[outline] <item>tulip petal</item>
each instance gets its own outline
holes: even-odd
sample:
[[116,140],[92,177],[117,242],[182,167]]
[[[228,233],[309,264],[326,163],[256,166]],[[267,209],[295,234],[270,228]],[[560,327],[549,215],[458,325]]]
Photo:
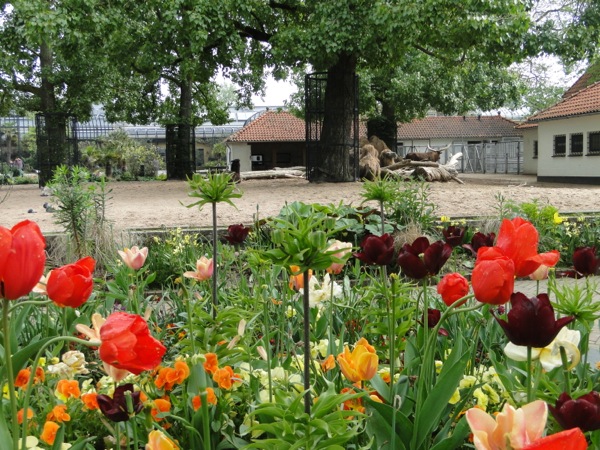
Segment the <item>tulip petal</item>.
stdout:
[[[525,346],[516,345],[510,342],[504,347],[504,352],[507,357],[515,361],[527,361],[527,347]],[[532,347],[532,359],[534,360],[539,358],[542,351],[542,349]]]
[[522,450],[584,450],[588,448],[587,441],[582,431],[578,428],[573,428],[537,440],[533,443],[523,448]]

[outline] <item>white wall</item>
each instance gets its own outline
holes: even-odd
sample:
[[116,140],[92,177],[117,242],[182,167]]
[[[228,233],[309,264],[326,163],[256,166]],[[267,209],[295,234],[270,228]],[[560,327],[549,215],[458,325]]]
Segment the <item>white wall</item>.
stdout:
[[522,129],[523,135],[523,174],[528,174],[533,175],[537,174],[538,166],[538,159],[534,157],[534,141],[538,140],[538,131],[537,127],[532,128]]
[[228,151],[228,157],[227,161],[229,165],[233,159],[240,159],[240,172],[248,172],[252,170],[251,159],[251,146],[246,143],[235,142],[231,142],[227,143]]
[[[557,120],[550,120],[539,122],[538,127],[538,176],[569,177],[598,177],[600,173],[600,155],[586,156],[588,147],[588,132],[600,132],[600,114],[591,115]],[[583,133],[583,156],[570,156],[570,137],[571,133]],[[553,140],[555,135],[566,135],[566,157],[553,157]]]

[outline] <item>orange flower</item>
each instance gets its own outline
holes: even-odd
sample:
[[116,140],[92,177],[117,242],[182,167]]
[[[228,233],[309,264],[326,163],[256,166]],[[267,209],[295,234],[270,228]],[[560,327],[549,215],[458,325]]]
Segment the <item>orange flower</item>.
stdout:
[[79,398],[81,394],[77,380],[69,380],[63,379],[58,382],[56,389],[56,395],[61,399],[65,400],[71,397],[75,398]]
[[[304,273],[300,271],[300,267],[293,264],[290,268],[291,276],[290,275],[289,287],[297,291],[304,288]],[[312,271],[310,268],[308,271],[308,279],[310,279],[312,275]]]
[[368,343],[365,338],[361,338],[356,344],[354,349],[351,353],[346,345],[344,352],[338,355],[337,360],[342,372],[349,381],[353,383],[365,380],[370,380],[376,373],[378,365],[378,357],[373,346]]
[[21,369],[18,373],[16,378],[15,381],[15,387],[23,388],[24,389],[26,387],[31,376],[31,370],[29,369]]
[[233,369],[229,366],[225,366],[224,368],[218,369],[213,375],[213,380],[218,384],[219,388],[228,390],[231,389],[236,378],[240,378],[239,374],[234,374]]
[[[23,423],[24,409],[20,409],[17,414],[17,420],[18,424],[22,424]],[[34,416],[34,411],[30,408],[28,408],[27,418],[30,419]]]
[[[208,387],[206,390],[207,398],[207,402],[210,404],[216,405],[217,403],[217,398],[216,396],[213,388]],[[200,395],[197,395],[192,398],[192,403],[194,411],[197,411],[202,405],[202,401]]]
[[60,423],[70,421],[71,419],[70,415],[67,412],[67,406],[63,404],[59,404],[54,407],[51,412],[47,414],[46,421],[54,421]]
[[171,374],[170,380],[177,384],[181,384],[189,377],[190,373],[190,369],[185,361],[175,361],[174,368]]
[[330,354],[322,363],[321,361],[321,367],[323,372],[327,372],[335,367],[335,360],[334,356]]
[[168,367],[163,367],[158,371],[158,375],[154,383],[157,388],[166,390],[167,392],[173,388],[174,383],[169,381],[171,372],[173,372],[173,369]]
[[44,425],[42,433],[40,439],[47,444],[52,445],[56,438],[57,432],[60,426],[56,423],[51,421],[47,421]]
[[153,418],[157,421],[163,420],[163,417],[156,417],[161,413],[169,412],[171,408],[171,402],[166,398],[160,398],[155,400],[154,401],[154,406],[151,410],[151,414]]
[[85,408],[88,410],[95,410],[99,408],[99,406],[97,400],[97,394],[95,393],[88,393],[81,395],[81,399],[84,404]]
[[[359,396],[358,398],[354,398],[344,401],[342,405],[342,410],[355,411],[359,412],[364,414],[365,408],[362,402],[362,400]],[[342,394],[354,394],[356,393],[353,389],[349,388],[344,388],[339,392]],[[352,417],[347,417],[347,419],[352,419]]]
[[216,354],[214,353],[206,353],[205,355],[205,359],[206,359],[203,365],[205,371],[210,374],[214,374],[217,371],[218,367],[218,359]]
[[43,368],[38,366],[36,369],[36,372],[34,378],[34,383],[37,384],[45,381],[45,373],[43,369]]

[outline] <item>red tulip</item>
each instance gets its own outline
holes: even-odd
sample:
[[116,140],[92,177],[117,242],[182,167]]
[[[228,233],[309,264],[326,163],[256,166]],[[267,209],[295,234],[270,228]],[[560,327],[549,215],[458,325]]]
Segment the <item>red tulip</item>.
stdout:
[[588,448],[587,440],[582,432],[579,428],[572,428],[574,429],[567,430],[541,438],[530,444],[522,448],[522,450],[584,450]]
[[0,226],[0,297],[9,300],[15,300],[30,293],[43,275],[46,260],[45,249],[46,242],[37,224],[28,220],[17,223],[11,230]]
[[394,251],[394,238],[390,235],[386,233],[381,236],[370,235],[363,239],[360,246],[361,246],[362,251],[353,254],[365,264],[388,265],[393,261]]
[[509,301],[514,289],[514,264],[512,260],[502,254],[500,250],[495,247],[484,247],[479,250],[477,260],[471,276],[471,282],[474,294],[476,299],[481,302],[497,305],[503,304]]
[[495,316],[498,323],[502,326],[509,341],[516,345],[540,348],[546,347],[555,339],[561,328],[574,320],[573,316],[566,317],[556,320],[555,315],[547,294],[540,294],[536,297],[528,298],[520,292],[512,294],[510,301],[512,306],[507,315],[507,320],[501,319]]
[[496,247],[500,248],[515,264],[515,274],[518,278],[527,276],[533,272],[542,264],[552,268],[559,261],[560,255],[558,251],[553,251],[542,254],[538,254],[538,248],[539,234],[536,228],[529,222],[519,217],[511,220],[505,219],[502,223],[499,232]]
[[160,364],[166,349],[162,343],[151,336],[146,321],[140,316],[117,311],[108,317],[100,329],[100,337],[102,342],[99,349],[99,353],[101,360],[112,366],[129,371],[137,375],[146,370],[152,370]]
[[[437,291],[442,297],[442,299],[447,306],[451,306],[455,302],[469,293],[469,283],[465,277],[458,273],[451,273],[444,276],[437,286]],[[458,307],[466,302],[466,300],[457,305]]]
[[573,400],[567,393],[562,393],[558,398],[555,406],[549,405],[549,409],[554,417],[564,430],[577,427],[586,432],[600,429],[600,395],[594,391],[590,392]]
[[95,260],[89,256],[79,260],[75,263],[69,264],[52,270],[48,276],[46,284],[46,291],[49,298],[58,305],[64,307],[66,306],[75,308],[80,306],[87,301],[93,290],[93,282],[92,273],[95,268]]
[[401,268],[403,273],[407,276],[414,279],[421,279],[429,275],[436,275],[452,254],[452,248],[449,244],[439,241],[430,244],[426,237],[419,237],[414,241],[412,245],[406,244],[403,246],[398,257],[398,264]]

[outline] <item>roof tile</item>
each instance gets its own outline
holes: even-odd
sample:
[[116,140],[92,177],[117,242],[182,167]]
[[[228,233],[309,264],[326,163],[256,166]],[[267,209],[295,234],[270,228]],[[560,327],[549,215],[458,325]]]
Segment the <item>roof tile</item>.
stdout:
[[409,123],[400,124],[398,128],[398,140],[413,139],[476,138],[498,138],[512,136],[522,136],[521,132],[515,129],[517,123],[511,120],[498,116],[431,116],[421,119],[416,119]]
[[297,117],[287,111],[267,110],[257,118],[229,137],[226,141],[235,142],[285,142],[305,141],[305,135],[306,133],[304,120]]
[[528,118],[528,122],[536,122],[546,120],[557,119],[588,114],[600,113],[600,81],[579,90],[571,96],[564,98],[556,104]]

